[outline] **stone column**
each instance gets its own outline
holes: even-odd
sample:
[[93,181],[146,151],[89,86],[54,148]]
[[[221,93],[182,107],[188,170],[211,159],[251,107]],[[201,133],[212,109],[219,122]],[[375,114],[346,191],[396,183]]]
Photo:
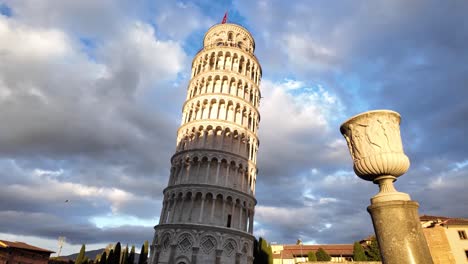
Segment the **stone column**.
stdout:
[[215,264],[221,264],[221,260],[223,251],[222,249],[216,249],[216,257]]
[[191,165],[189,162],[186,167],[186,178],[185,182],[188,183],[190,179],[189,177],[190,173],[190,169]]
[[186,197],[182,196],[180,208],[179,210],[180,212],[178,219],[178,222],[181,222],[182,221],[183,213],[184,215],[184,210],[183,205],[184,207],[185,198]]
[[170,247],[170,252],[169,259],[168,263],[175,263],[175,255],[177,248],[177,244],[172,244]]
[[420,224],[418,210],[419,204],[414,201],[408,201],[396,200],[394,201],[389,201],[373,203],[367,209],[371,216],[379,245],[383,263],[388,264],[401,264],[432,263],[432,258],[430,253]]
[[228,160],[227,163],[227,165],[225,177],[225,182],[224,186],[227,187],[228,187],[228,180],[230,168],[230,164]]
[[191,264],[197,264],[197,260],[199,249],[199,247],[192,247],[192,253]]
[[249,228],[248,232],[251,234],[253,233],[253,229],[254,215],[254,211],[252,208],[250,211],[249,224]]
[[178,199],[177,197],[173,199],[173,205],[172,209],[173,207],[170,217],[170,222],[173,223],[174,223],[176,208]]
[[367,209],[371,215],[382,258],[382,264],[416,264],[420,263],[429,264],[433,263],[426,240],[422,232],[417,209],[418,203],[411,200],[408,194],[399,192],[393,187],[393,182],[407,171],[410,165],[409,158],[404,154],[399,125],[401,119],[399,114],[393,111],[385,110],[377,110],[363,113],[353,117],[341,125],[340,130],[347,142],[350,153],[354,163],[354,171],[361,178],[378,184],[380,190],[378,194],[371,198],[371,204]]
[[236,253],[235,264],[240,264],[242,254],[240,253]]
[[162,222],[165,212],[167,206],[167,202],[165,199],[163,202],[163,207],[162,207],[160,216],[161,216],[159,220],[159,224],[160,224],[164,223]]
[[215,180],[215,184],[218,184],[219,173],[221,164],[221,161],[218,161],[217,163],[216,176]]
[[205,199],[204,195],[202,195],[201,200],[202,200],[201,207],[199,215],[198,223],[199,222],[201,223],[202,222],[202,218],[204,209],[204,205]]
[[207,169],[205,177],[205,183],[209,183],[209,178],[211,166],[211,162],[212,161],[208,160]]
[[242,221],[243,223],[242,219],[243,211],[243,206],[244,205],[240,204],[239,209],[239,223],[238,227],[241,231],[242,229]]
[[152,247],[152,252],[154,252],[154,253],[151,264],[156,263],[158,263],[159,259],[160,251],[161,247],[158,245],[156,245],[156,247],[155,245],[153,249]]
[[192,216],[194,205],[195,198],[196,198],[194,194],[192,192],[191,201],[189,212],[188,221],[191,222],[192,220]]
[[221,225],[224,226],[225,224],[225,206],[227,201],[223,196],[222,203],[222,221]]
[[210,223],[213,223],[214,215],[215,208],[216,202],[216,197],[212,197],[212,203],[210,215]]

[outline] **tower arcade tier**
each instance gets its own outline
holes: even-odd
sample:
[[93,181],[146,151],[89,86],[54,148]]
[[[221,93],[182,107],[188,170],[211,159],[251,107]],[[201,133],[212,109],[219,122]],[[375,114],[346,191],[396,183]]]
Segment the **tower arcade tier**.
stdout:
[[152,264],[165,263],[183,264],[206,263],[253,263],[253,222],[256,200],[254,196],[257,172],[256,163],[259,141],[257,135],[260,118],[258,109],[261,96],[259,88],[261,76],[261,67],[254,54],[255,44],[253,37],[244,27],[234,24],[226,23],[212,26],[205,35],[203,42],[204,46],[193,59],[191,79],[188,85],[186,100],[182,108],[182,121],[177,133],[177,142],[176,151],[171,160],[171,167],[168,185],[164,192],[164,199],[159,224],[155,228],[150,260]]

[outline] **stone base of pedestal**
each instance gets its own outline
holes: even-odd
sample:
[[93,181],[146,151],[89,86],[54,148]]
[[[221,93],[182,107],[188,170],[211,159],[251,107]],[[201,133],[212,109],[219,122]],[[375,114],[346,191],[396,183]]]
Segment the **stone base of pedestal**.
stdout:
[[379,245],[382,257],[382,264],[432,264],[433,261],[420,224],[418,210],[419,204],[414,201],[386,201],[374,203],[367,208],[368,211],[371,215],[376,235]]

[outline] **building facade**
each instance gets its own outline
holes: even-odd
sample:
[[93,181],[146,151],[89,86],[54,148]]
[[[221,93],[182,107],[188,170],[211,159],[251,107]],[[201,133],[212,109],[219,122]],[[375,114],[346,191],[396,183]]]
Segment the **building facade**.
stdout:
[[37,247],[21,242],[15,242],[0,240],[0,264],[47,264],[50,258],[50,254],[55,252],[49,250]]
[[420,217],[421,224],[423,228],[423,232],[425,236],[434,262],[434,264],[455,264],[468,263],[468,219],[464,218],[453,218],[441,216],[434,216],[424,215]]
[[160,263],[183,264],[208,263],[253,263],[253,223],[256,200],[254,195],[257,171],[256,162],[259,143],[257,132],[259,126],[260,116],[258,109],[261,96],[260,91],[261,67],[254,53],[255,43],[251,34],[241,26],[229,23],[222,23],[211,27],[205,35],[202,48],[193,59],[191,79],[188,85],[186,100],[182,108],[182,121],[177,133],[177,142],[176,151],[171,160],[171,167],[168,185],[164,192],[163,206],[151,248],[150,263],[155,264]]
[[316,245],[306,245],[300,244],[296,245],[290,244],[282,245],[279,244],[275,245],[271,245],[273,254],[273,264],[287,264],[308,263],[308,253],[312,251],[312,252],[316,252],[320,248],[324,249],[330,256],[331,258],[330,262],[336,262],[340,263],[345,262],[349,262],[353,261],[353,244],[338,244]]

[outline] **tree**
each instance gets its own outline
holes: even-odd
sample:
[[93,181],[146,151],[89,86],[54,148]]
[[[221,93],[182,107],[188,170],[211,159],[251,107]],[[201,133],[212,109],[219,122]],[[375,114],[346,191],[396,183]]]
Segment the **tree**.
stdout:
[[140,253],[139,260],[138,259],[138,264],[146,264],[148,256],[148,241],[145,241],[143,245],[142,246]]
[[113,264],[115,261],[115,254],[113,249],[111,249],[109,253],[109,256],[108,256],[106,264]]
[[101,255],[100,258],[99,264],[107,264],[107,255],[105,250]]
[[261,264],[260,259],[260,249],[259,242],[256,237],[254,240],[253,251],[253,255],[254,259],[253,264]]
[[317,251],[316,255],[317,259],[317,261],[330,261],[331,259],[330,255],[322,248],[319,248]]
[[268,244],[266,240],[261,237],[260,237],[258,241],[255,238],[254,245],[253,253],[254,259],[254,264],[272,264],[273,262],[273,257],[271,245]]
[[268,252],[267,250],[268,258],[268,264],[273,264],[273,253],[272,249],[271,244],[268,244]]
[[317,258],[315,252],[311,251],[309,252],[308,253],[308,260],[309,262],[313,262],[317,261]]
[[76,259],[75,260],[75,264],[83,264],[85,261],[85,244],[82,244],[82,246],[78,255]]
[[367,256],[368,256],[368,260],[373,261],[381,261],[381,256],[379,246],[375,236],[374,235],[371,239],[371,242],[366,252]]
[[128,244],[123,251],[121,257],[120,264],[128,264]]
[[134,264],[135,252],[135,247],[133,244],[132,247],[128,257],[128,261],[126,261],[130,264]]
[[121,249],[121,245],[120,242],[118,242],[115,247],[114,250],[114,257],[113,262],[107,264],[120,264]]
[[367,261],[367,257],[363,248],[359,242],[355,242],[353,248],[353,257],[354,261]]

